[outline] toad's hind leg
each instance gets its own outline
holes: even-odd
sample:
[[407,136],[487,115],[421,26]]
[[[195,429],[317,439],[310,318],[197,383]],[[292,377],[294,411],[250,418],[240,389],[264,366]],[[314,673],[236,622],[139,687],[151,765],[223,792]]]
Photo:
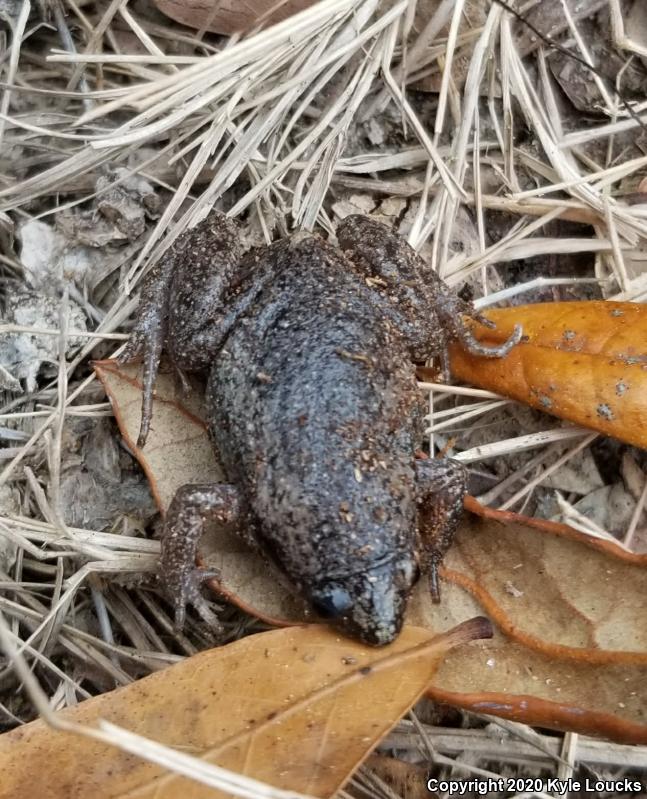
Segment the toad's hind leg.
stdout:
[[208,366],[225,333],[223,297],[243,253],[235,223],[220,213],[213,212],[195,227],[181,235],[159,262],[146,276],[143,283],[136,323],[129,341],[119,359],[122,364],[143,357],[144,365],[142,415],[138,446],[143,447],[148,434],[151,420],[153,391],[163,347],[178,370],[198,370]]
[[345,217],[336,230],[340,246],[346,253],[354,266],[397,311],[400,327],[408,340],[413,360],[425,360],[431,357],[440,357],[444,373],[448,372],[448,344],[457,339],[468,352],[484,357],[504,357],[522,338],[521,326],[517,325],[508,340],[499,345],[491,346],[479,342],[471,332],[469,318],[493,327],[491,322],[475,312],[471,304],[461,299],[425,262],[422,258],[403,238],[375,219],[358,215]]
[[462,514],[464,498],[467,492],[467,471],[461,463],[450,459],[440,458],[415,461],[416,471],[419,521],[418,525],[421,541],[421,570],[428,574],[431,592],[434,603],[440,600],[440,592],[438,580],[438,570],[448,549],[451,545]]
[[225,484],[187,484],[178,489],[167,511],[162,536],[160,571],[162,583],[173,604],[176,628],[181,629],[184,624],[187,603],[193,605],[204,619],[212,626],[218,626],[217,620],[208,607],[200,591],[203,582],[219,575],[215,571],[198,569],[195,564],[198,544],[206,521],[212,520],[221,524],[240,523],[242,515],[239,494],[235,487]]

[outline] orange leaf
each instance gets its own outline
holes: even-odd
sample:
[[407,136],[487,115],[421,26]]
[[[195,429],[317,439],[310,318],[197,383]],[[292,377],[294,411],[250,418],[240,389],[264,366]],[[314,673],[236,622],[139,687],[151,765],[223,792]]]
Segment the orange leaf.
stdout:
[[[483,712],[516,718],[527,723],[604,735],[622,741],[647,742],[647,695],[643,688],[647,675],[647,555],[633,554],[612,543],[595,540],[566,526],[484,508],[468,496],[466,506],[469,510],[445,561],[441,605],[433,605],[425,580],[418,582],[410,601],[408,622],[439,632],[485,611],[495,622],[498,630],[490,643],[474,643],[448,656],[433,683],[432,693],[436,698]],[[222,583],[218,589],[245,610],[273,623],[290,624],[303,619],[303,607],[295,612],[295,600],[268,569],[263,559],[224,531],[215,529],[200,544],[208,564],[221,567]],[[172,381],[163,375],[155,402],[154,428],[145,451],[134,450],[152,480],[153,489],[164,506],[181,483],[204,481],[202,458],[195,459],[200,468],[192,468],[191,458],[173,453],[174,446],[197,448],[196,429],[207,439],[203,424],[173,401]],[[108,390],[120,428],[131,447],[138,431],[140,395],[132,378],[121,374],[110,361],[95,365]],[[206,474],[218,475],[213,452],[211,465]],[[173,469],[175,459],[183,465],[180,471]],[[164,424],[172,427],[173,435],[163,429]]]
[[647,447],[647,308],[642,304],[591,301],[538,304],[488,311],[487,316],[498,325],[495,331],[478,325],[474,332],[479,340],[489,344],[501,343],[510,335],[515,323],[523,324],[525,338],[503,359],[487,359],[469,355],[458,345],[451,346],[451,372],[458,379],[512,398],[549,413],[642,447]]
[[[323,626],[297,627],[254,635],[221,648],[205,651],[165,670],[61,712],[66,721],[92,726],[101,718],[225,768],[279,787],[320,797],[332,796],[372,749],[423,693],[446,650],[490,632],[485,619],[475,619],[447,633],[434,637],[427,630],[410,627],[389,647],[376,649],[339,637]],[[0,736],[0,799],[33,796],[61,799],[76,795],[96,799],[120,796],[156,799],[211,799],[225,795],[98,741],[51,729],[40,720]]]

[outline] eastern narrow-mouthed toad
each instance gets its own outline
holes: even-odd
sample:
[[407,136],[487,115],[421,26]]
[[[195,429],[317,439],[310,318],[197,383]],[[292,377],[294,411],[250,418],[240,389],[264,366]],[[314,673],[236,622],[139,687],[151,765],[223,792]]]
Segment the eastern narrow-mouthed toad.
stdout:
[[449,289],[404,240],[370,217],[350,216],[337,229],[338,249],[315,235],[302,234],[244,253],[233,220],[214,213],[180,238],[144,281],[137,324],[120,360],[144,359],[143,415],[139,444],[144,445],[150,424],[154,383],[163,347],[178,371],[205,370],[208,375],[206,400],[210,434],[229,483],[183,486],[168,508],[163,532],[161,575],[174,603],[177,625],[183,625],[186,602],[208,615],[199,588],[205,574],[195,567],[196,546],[207,518],[233,523],[278,565],[318,614],[337,623],[349,634],[373,645],[393,641],[401,627],[409,593],[420,568],[430,575],[432,590],[437,597],[437,569],[454,535],[466,488],[466,473],[460,463],[447,459],[416,460],[415,451],[422,441],[423,399],[416,385],[413,362],[437,356],[447,372],[447,343],[456,339],[471,352],[488,357],[502,357],[520,340],[520,329],[502,346],[489,349],[475,340],[464,317],[475,317],[472,307]]

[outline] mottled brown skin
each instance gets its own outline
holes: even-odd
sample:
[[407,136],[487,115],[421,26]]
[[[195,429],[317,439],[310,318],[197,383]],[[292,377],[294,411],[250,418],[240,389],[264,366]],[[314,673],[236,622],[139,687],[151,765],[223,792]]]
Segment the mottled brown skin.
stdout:
[[140,445],[144,444],[150,421],[152,392],[162,347],[179,370],[208,370],[207,407],[210,433],[229,484],[181,487],[168,510],[162,544],[161,575],[175,605],[176,623],[183,624],[186,603],[191,603],[207,618],[208,609],[198,590],[204,574],[195,568],[196,547],[206,518],[234,523],[275,562],[319,614],[336,622],[349,634],[371,644],[385,644],[396,638],[420,566],[428,572],[437,595],[436,570],[451,542],[461,512],[466,482],[465,468],[451,459],[414,460],[422,435],[423,410],[411,362],[437,356],[446,367],[448,341],[459,339],[471,351],[493,358],[503,355],[519,340],[520,330],[504,346],[489,350],[474,340],[461,315],[473,315],[472,308],[453,294],[402,239],[377,222],[355,215],[344,220],[337,231],[340,249],[306,233],[242,255],[233,221],[214,214],[181,238],[145,282],[137,325],[122,360],[144,356],[145,385]]

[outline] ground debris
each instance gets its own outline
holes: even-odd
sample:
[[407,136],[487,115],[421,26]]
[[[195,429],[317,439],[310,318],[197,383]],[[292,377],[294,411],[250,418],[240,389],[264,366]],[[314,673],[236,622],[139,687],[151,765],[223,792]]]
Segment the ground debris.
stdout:
[[84,419],[69,427],[67,438],[67,456],[63,461],[60,495],[60,503],[65,522],[70,525],[99,531],[118,527],[119,521],[128,515],[142,529],[157,512],[146,478],[136,466],[134,460],[120,449],[115,436],[114,425],[106,419]]
[[32,288],[54,295],[60,292],[68,282],[81,287],[91,272],[100,264],[103,255],[84,242],[75,243],[73,237],[66,235],[72,232],[68,220],[77,217],[70,214],[57,214],[61,230],[39,220],[31,220],[20,227],[18,233],[21,244],[20,258],[25,270],[25,279]]
[[160,211],[160,198],[148,181],[136,175],[130,174],[123,168],[117,168],[110,177],[100,176],[97,181],[97,191],[101,193],[97,200],[97,207],[100,213],[108,220],[114,224],[117,229],[127,240],[131,241],[135,239],[145,231],[147,218],[156,218]]
[[[38,332],[23,331],[0,334],[0,364],[14,380],[5,378],[2,387],[17,392],[20,388],[19,380],[24,380],[27,392],[33,392],[36,388],[38,374],[42,367],[51,376],[58,368],[60,340],[58,335],[43,335]],[[56,330],[61,329],[61,318],[62,306],[59,300],[45,293],[9,283],[5,291],[5,310],[3,316],[3,323],[29,328]],[[68,328],[77,331],[86,331],[86,322],[84,312],[74,300],[68,298],[66,311]],[[82,337],[71,335],[65,340],[65,357],[76,351],[83,343]]]

